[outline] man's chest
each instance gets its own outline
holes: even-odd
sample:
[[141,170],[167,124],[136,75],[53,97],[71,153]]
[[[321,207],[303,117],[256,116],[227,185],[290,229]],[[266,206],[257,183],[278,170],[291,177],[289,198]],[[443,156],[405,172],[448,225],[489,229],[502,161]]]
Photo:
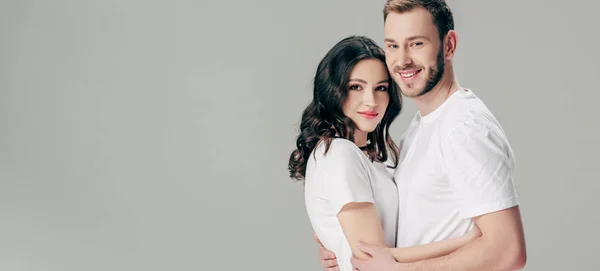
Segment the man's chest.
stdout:
[[434,208],[438,208],[440,203],[450,203],[454,198],[454,193],[453,188],[449,182],[448,174],[443,161],[442,156],[439,137],[434,133],[421,133],[415,132],[407,135],[402,142],[400,160],[394,175],[395,180],[398,187],[401,202],[417,205],[425,206],[432,204]]

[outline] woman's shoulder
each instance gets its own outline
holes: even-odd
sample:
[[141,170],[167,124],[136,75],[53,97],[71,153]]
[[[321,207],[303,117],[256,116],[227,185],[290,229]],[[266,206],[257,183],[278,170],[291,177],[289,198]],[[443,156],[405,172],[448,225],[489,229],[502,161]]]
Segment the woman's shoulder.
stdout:
[[322,183],[325,179],[328,185],[333,186],[339,185],[344,186],[349,184],[358,182],[369,181],[369,173],[368,158],[360,149],[356,144],[349,140],[341,138],[335,138],[328,141],[323,140],[316,145],[313,153],[307,161],[306,177],[305,181],[308,186],[315,183]]
[[352,141],[342,138],[334,138],[330,140],[328,147],[325,140],[320,140],[315,149],[314,156],[318,158],[318,157],[329,158],[335,158],[343,160],[360,158],[364,155],[360,149]]

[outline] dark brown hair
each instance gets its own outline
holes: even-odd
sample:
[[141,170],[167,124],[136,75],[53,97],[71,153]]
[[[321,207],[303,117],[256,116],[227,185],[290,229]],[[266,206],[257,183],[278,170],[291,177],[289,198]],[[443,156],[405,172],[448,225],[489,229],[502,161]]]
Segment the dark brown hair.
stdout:
[[[343,105],[347,95],[351,71],[358,62],[365,59],[377,59],[385,65],[385,57],[384,52],[371,38],[360,36],[351,36],[342,40],[332,47],[319,63],[314,80],[313,93],[313,99],[303,112],[300,125],[300,132],[296,141],[296,148],[290,155],[288,169],[291,177],[298,180],[304,180],[307,162],[316,145],[322,140],[328,151],[332,138],[343,138],[353,141],[355,126],[352,120],[343,114]],[[388,92],[390,99],[384,115],[380,123],[373,132],[368,133],[367,138],[369,145],[367,151],[371,160],[386,161],[391,150],[393,167],[397,166],[398,154],[398,149],[389,135],[389,128],[391,124],[400,113],[402,105],[400,96],[396,86],[390,81]]]

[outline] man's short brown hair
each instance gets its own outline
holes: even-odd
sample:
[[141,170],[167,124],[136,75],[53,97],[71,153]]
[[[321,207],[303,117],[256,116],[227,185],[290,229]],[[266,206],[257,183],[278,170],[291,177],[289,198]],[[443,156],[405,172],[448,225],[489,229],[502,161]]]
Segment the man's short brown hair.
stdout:
[[384,22],[389,14],[393,12],[401,13],[410,11],[417,8],[423,8],[430,12],[433,17],[434,22],[439,34],[440,40],[442,40],[450,30],[454,30],[454,23],[452,11],[444,0],[388,0],[385,5],[383,10]]

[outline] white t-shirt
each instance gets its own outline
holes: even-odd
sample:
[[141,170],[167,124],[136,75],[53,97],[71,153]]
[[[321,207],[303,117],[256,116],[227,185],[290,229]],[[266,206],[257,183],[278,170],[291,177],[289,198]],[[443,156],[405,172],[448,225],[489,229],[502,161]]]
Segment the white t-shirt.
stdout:
[[397,248],[429,243],[458,236],[467,233],[473,225],[472,217],[505,209],[518,204],[514,183],[515,158],[506,136],[498,121],[479,98],[469,89],[455,91],[437,110],[425,116],[416,115],[399,143],[401,150],[399,165],[395,173],[395,179],[399,193],[399,206]]
[[307,162],[305,182],[305,204],[310,222],[315,232],[325,247],[336,254],[340,271],[352,271],[351,259],[352,251],[341,227],[337,215],[345,204],[352,202],[370,202],[375,204],[382,226],[385,242],[388,247],[394,247],[396,240],[396,230],[398,210],[398,197],[397,188],[393,180],[393,171],[387,169],[384,163],[373,162],[350,140],[335,138],[332,142],[328,151],[324,156],[325,144],[320,143]]

